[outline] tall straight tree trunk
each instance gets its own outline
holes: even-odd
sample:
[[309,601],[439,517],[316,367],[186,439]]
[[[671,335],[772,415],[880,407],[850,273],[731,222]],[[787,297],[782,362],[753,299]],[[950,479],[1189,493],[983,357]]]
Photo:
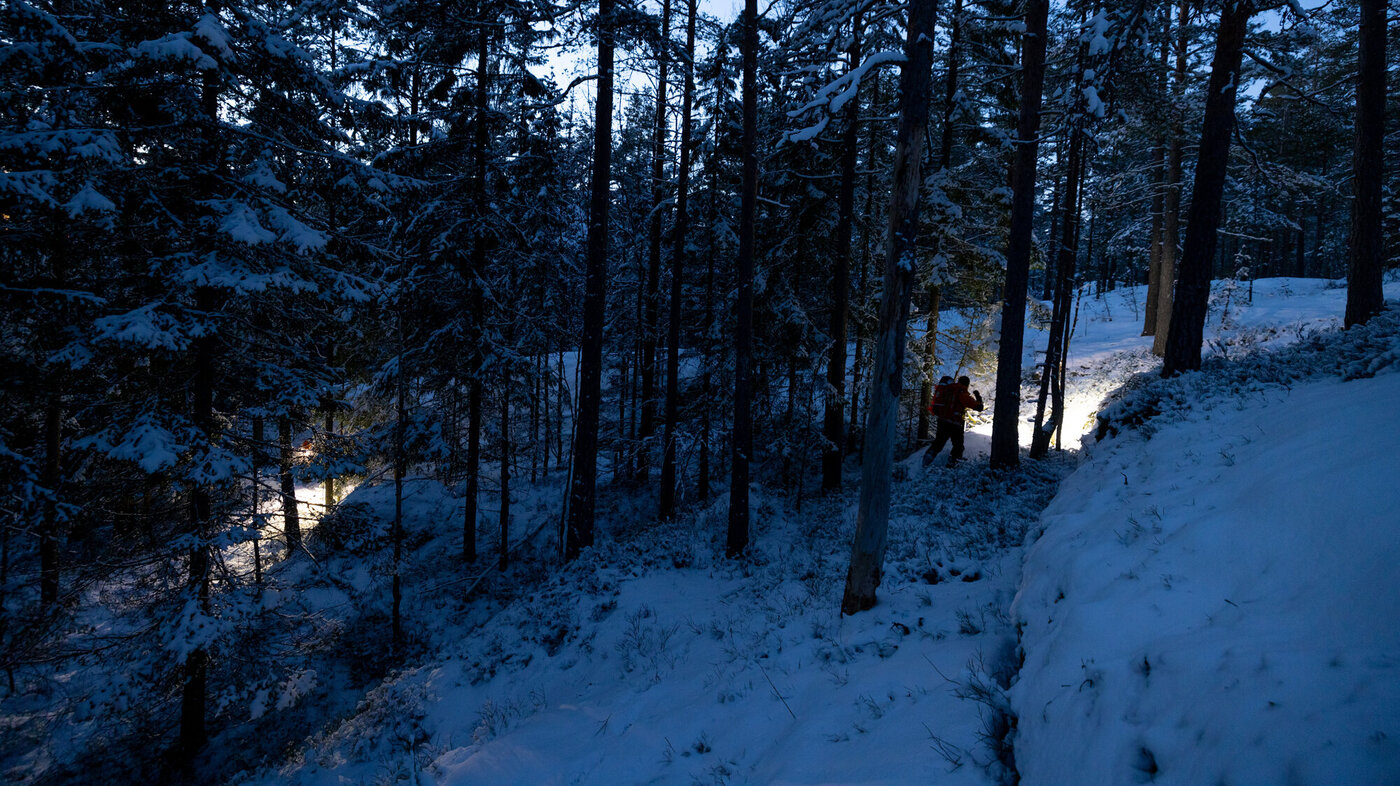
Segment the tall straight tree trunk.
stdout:
[[[485,306],[481,283],[486,267],[486,237],[478,228],[472,245],[469,270],[465,274],[471,323],[468,333],[472,342],[467,361],[468,409],[467,462],[464,495],[463,540],[462,550],[464,563],[473,563],[477,557],[477,522],[478,518],[483,395],[481,376],[484,362],[481,345],[484,332]],[[489,206],[487,164],[489,133],[489,59],[490,41],[489,26],[483,22],[477,30],[477,76],[474,99],[475,126],[473,130],[473,194],[474,208],[479,222],[484,222]]]
[[1174,301],[1174,288],[1179,245],[1180,205],[1182,172],[1183,106],[1188,59],[1190,5],[1188,0],[1179,0],[1172,95],[1170,105],[1163,194],[1162,238],[1160,246],[1160,283],[1157,301],[1157,323],[1154,331],[1153,354],[1160,357],[1165,355]]
[[[956,0],[950,15],[950,41],[942,110],[940,144],[936,165],[938,169],[940,189],[946,189],[951,175],[953,140],[952,120],[956,107],[956,97],[959,63],[959,49],[961,34],[961,19],[963,0]],[[937,340],[941,303],[941,288],[937,280],[942,271],[934,271],[935,280],[928,286],[929,310],[926,326],[924,353],[924,371],[918,404],[917,440],[924,441],[930,439],[931,422],[929,409],[931,405],[934,379],[937,374]],[[943,233],[938,231],[934,236],[930,257],[938,259],[942,251]]]
[[1361,0],[1361,17],[1358,59],[1357,99],[1353,161],[1353,197],[1348,254],[1348,294],[1345,315],[1345,326],[1363,324],[1384,308],[1382,276],[1385,260],[1383,236],[1382,193],[1382,178],[1384,167],[1386,48],[1387,0]]
[[403,641],[401,606],[402,602],[402,587],[400,570],[402,558],[402,544],[404,539],[403,516],[403,488],[407,464],[406,447],[407,409],[407,377],[404,366],[403,335],[402,315],[400,315],[399,334],[400,345],[396,373],[396,416],[394,438],[394,459],[393,472],[394,494],[394,514],[391,533],[392,548],[391,607],[391,646],[395,653],[400,653]]
[[751,408],[752,322],[752,286],[758,177],[756,126],[757,115],[756,86],[756,65],[758,41],[758,13],[756,0],[745,0],[742,57],[742,170],[739,248],[736,269],[737,302],[736,307],[734,404],[731,475],[726,553],[730,558],[739,556],[747,546],[749,538],[749,483],[753,441]]
[[46,606],[56,602],[59,594],[60,579],[58,517],[58,497],[61,475],[62,409],[59,397],[56,393],[50,396],[45,412],[45,459],[42,477],[43,484],[52,496],[44,502],[39,544],[40,570],[40,594],[41,604]]
[[657,403],[656,378],[663,215],[667,96],[670,37],[671,0],[663,0],[661,39],[657,55],[658,78],[653,136],[652,167],[652,207],[648,231],[648,265],[644,314],[641,368],[641,406],[636,467],[636,479],[643,482],[648,476],[650,460],[650,443],[655,431]]
[[1045,270],[1041,296],[1041,300],[1053,300],[1056,274],[1053,266],[1057,255],[1055,241],[1058,236],[1064,185],[1067,178],[1060,174],[1062,170],[1062,156],[1064,143],[1056,144],[1055,160],[1050,171],[1053,182],[1052,188],[1051,225],[1049,233],[1050,247],[1047,251],[1044,263]]
[[589,225],[587,231],[583,331],[579,362],[579,387],[572,468],[563,551],[566,560],[572,560],[593,543],[596,497],[598,435],[601,404],[601,377],[608,248],[608,220],[610,200],[614,51],[614,0],[599,0],[598,71],[593,163],[590,185]]
[[1165,152],[1164,145],[1158,144],[1153,146],[1151,167],[1154,186],[1151,207],[1151,217],[1149,245],[1149,266],[1143,325],[1141,335],[1150,336],[1156,333],[1158,302],[1160,296],[1163,225],[1163,215],[1165,200],[1162,185],[1163,179],[1162,174],[1165,167]]
[[666,372],[665,426],[659,507],[660,518],[670,519],[675,515],[677,494],[677,431],[679,424],[679,348],[681,336],[683,281],[687,249],[689,222],[688,208],[690,168],[691,121],[694,86],[694,56],[697,0],[686,0],[687,10],[686,46],[683,65],[684,81],[682,100],[676,209],[674,223]]
[[[876,133],[873,126],[868,134],[867,169],[863,215],[867,217],[862,226],[862,248],[856,292],[858,302],[862,308],[862,318],[855,321],[854,329],[855,337],[853,351],[850,392],[851,397],[846,449],[847,454],[855,452],[863,440],[859,429],[861,378],[866,356],[865,338],[868,329],[863,310],[867,301],[869,272],[871,265],[872,228],[870,219],[874,214],[874,180],[873,173],[876,151]],[[872,105],[879,105],[879,85],[877,80]]]
[[875,364],[870,387],[859,506],[851,559],[842,604],[842,614],[853,614],[873,607],[881,580],[887,537],[891,479],[899,402],[903,386],[904,351],[909,309],[915,278],[914,247],[917,236],[923,136],[928,122],[930,83],[936,0],[911,0],[905,49],[906,61],[901,70],[900,119],[896,140],[893,183]]
[[[1085,264],[1090,270],[1094,270],[1096,218],[1096,202],[1091,201],[1089,208],[1089,232],[1088,245],[1086,251]],[[1111,276],[1109,264],[1104,255],[1100,255],[1100,260],[1097,266],[1097,278],[1096,297],[1101,298],[1104,293],[1109,290],[1109,280]]]
[[[324,515],[329,515],[335,501],[335,477],[327,477],[323,483],[324,501]],[[334,425],[334,401],[327,401],[324,417],[324,432],[328,446],[333,435]]]
[[1248,22],[1254,11],[1252,3],[1233,0],[1225,4],[1217,35],[1216,48],[1209,82],[1192,198],[1162,372],[1163,377],[1200,369],[1204,327],[1207,311],[1213,261],[1215,257],[1231,134],[1234,122],[1235,101]]
[[1300,209],[1298,220],[1298,230],[1296,236],[1296,242],[1294,247],[1296,254],[1294,276],[1301,278],[1306,276],[1306,256],[1305,252],[1306,240],[1306,233],[1303,227],[1303,216]]
[[279,477],[284,519],[284,534],[289,557],[301,546],[302,538],[300,528],[298,505],[295,493],[295,479],[292,471],[293,461],[292,431],[290,417],[284,415],[278,419],[279,435]]
[[[202,643],[187,654],[184,661],[178,760],[185,769],[192,765],[195,756],[208,740],[206,721],[209,653]],[[191,496],[191,533],[193,541],[189,551],[187,590],[192,594],[200,614],[208,616],[211,612],[211,561],[212,494],[209,486],[201,484],[194,487]],[[194,375],[192,388],[193,420],[205,444],[213,445],[214,436],[214,369],[215,337],[206,334],[194,340]],[[203,100],[206,115],[214,118],[217,89],[215,75],[205,77]],[[196,309],[206,313],[214,311],[215,293],[209,287],[201,287],[195,293]]]
[[[713,360],[712,343],[715,330],[714,304],[716,300],[715,254],[706,254],[705,296],[704,301],[704,337],[702,359],[702,383],[701,434],[697,486],[697,495],[700,500],[707,500],[711,492],[710,484],[711,470],[712,404],[714,389],[712,364]],[[711,248],[717,244],[718,238],[714,222],[719,214],[719,176],[717,167],[709,167],[709,214],[712,218],[708,231]],[[722,117],[725,88],[723,86],[722,69],[716,69],[715,116]],[[713,123],[715,150],[720,149],[722,123]],[[723,53],[717,52],[716,58]]]
[[1054,409],[1050,424],[1045,423],[1046,405],[1050,394],[1062,385],[1064,355],[1076,264],[1079,215],[1077,207],[1084,171],[1083,161],[1086,136],[1077,117],[1071,125],[1065,187],[1065,209],[1061,224],[1062,236],[1055,243],[1058,258],[1056,262],[1056,281],[1051,324],[1037,405],[1030,458],[1042,458],[1048,451],[1051,437],[1063,416],[1058,406]]
[[916,441],[925,442],[931,439],[931,421],[929,409],[932,403],[933,380],[937,373],[937,338],[941,300],[941,288],[935,284],[930,284],[927,289],[928,309],[925,327],[923,370],[917,407]]
[[[181,699],[180,757],[182,765],[191,766],[196,752],[206,744],[208,737],[206,722],[209,652],[201,643],[187,654],[184,666],[184,686]],[[193,544],[190,548],[188,586],[201,615],[212,615],[211,586],[213,520],[212,505],[213,489],[206,483],[200,483],[192,489],[191,502]],[[212,447],[216,434],[214,415],[216,336],[206,334],[194,340],[194,374],[192,389],[192,419],[203,443]],[[203,154],[211,176],[223,168],[223,153],[216,134],[218,96],[221,90],[220,77],[214,72],[205,72],[201,93],[201,106],[206,124]],[[203,286],[195,290],[195,306],[198,313],[211,314],[216,310],[217,294],[211,287]]]
[[[189,773],[197,753],[208,741],[206,726],[209,652],[200,642],[184,658],[177,763]],[[187,589],[201,616],[211,616],[212,518],[212,488],[206,481],[195,485],[191,492],[191,544],[188,559]],[[192,420],[203,444],[212,446],[216,435],[214,411],[215,364],[218,347],[216,335],[207,333],[193,340]],[[204,71],[201,88],[200,107],[204,120],[200,154],[210,179],[216,177],[224,167],[224,154],[218,136],[218,100],[222,85],[219,72]],[[195,290],[195,310],[208,315],[216,310],[216,291],[202,285]]]
[[1036,168],[1047,35],[1048,0],[1026,0],[1026,33],[1023,40],[1021,101],[1013,182],[1013,197],[1006,263],[1006,279],[1002,312],[990,463],[993,468],[1016,467],[1019,463],[1019,438],[1021,363],[1035,193]]
[[511,463],[510,405],[511,375],[507,369],[502,376],[501,403],[501,444],[499,532],[498,567],[503,570],[508,566],[509,544],[509,527],[511,515],[510,483],[511,479]]
[[[859,139],[859,88],[857,84],[857,93],[848,101],[842,140],[840,183],[838,193],[838,217],[834,263],[830,286],[831,310],[828,330],[831,346],[827,370],[824,403],[823,430],[826,444],[823,452],[822,475],[822,491],[831,491],[840,487],[845,446],[845,372],[847,360],[846,344],[848,331],[850,278],[854,224],[854,198]],[[860,14],[858,10],[852,17],[852,35],[848,51],[848,73],[859,66],[862,55]]]

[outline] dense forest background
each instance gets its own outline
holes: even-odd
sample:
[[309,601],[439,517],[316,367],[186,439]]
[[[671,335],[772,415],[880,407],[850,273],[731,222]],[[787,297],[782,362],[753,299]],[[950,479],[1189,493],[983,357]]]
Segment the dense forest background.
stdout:
[[[1037,424],[1057,424],[1054,357],[1032,376],[994,364],[1003,338],[1023,102],[1025,8],[1013,0],[913,2],[934,33],[916,48],[906,5],[878,0],[779,0],[755,18],[718,19],[695,1],[555,3],[548,0],[151,3],[13,0],[0,9],[0,519],[0,694],[74,733],[91,762],[145,750],[153,774],[198,765],[209,736],[230,725],[289,650],[352,645],[370,652],[355,666],[380,675],[415,647],[414,626],[400,615],[403,510],[384,528],[339,505],[351,488],[433,477],[462,495],[463,519],[438,523],[462,543],[440,579],[468,584],[513,557],[512,488],[559,480],[554,562],[591,544],[595,509],[625,507],[636,518],[666,517],[729,491],[729,551],[744,552],[750,482],[801,502],[852,481],[861,458],[891,265],[907,273],[908,354],[897,369],[894,451],[907,451],[929,437],[928,396],[941,373],[1010,374],[1012,389],[1042,398]],[[1175,269],[1188,262],[1215,279],[1349,276],[1356,174],[1381,182],[1375,275],[1400,261],[1400,169],[1356,157],[1360,18],[1379,8],[1385,81],[1396,84],[1395,3],[1082,2],[1049,5],[1027,255],[1028,319],[1041,326],[1072,321],[1075,300],[1147,283],[1142,330],[1167,354]],[[273,567],[333,551],[374,555],[391,600],[370,630],[332,632],[267,601]],[[1219,229],[1208,258],[1181,257],[1210,103],[1209,76],[1227,16],[1248,22],[1226,143]],[[907,62],[923,63],[926,125],[914,125],[913,161],[897,130],[910,113]],[[902,163],[916,172],[914,237],[889,231]],[[98,662],[122,663],[98,693],[64,687],[72,668]],[[297,486],[322,485],[321,504],[297,506]],[[1383,117],[1396,118],[1400,94],[1382,89]],[[1391,121],[1381,147],[1400,150],[1400,129]]]

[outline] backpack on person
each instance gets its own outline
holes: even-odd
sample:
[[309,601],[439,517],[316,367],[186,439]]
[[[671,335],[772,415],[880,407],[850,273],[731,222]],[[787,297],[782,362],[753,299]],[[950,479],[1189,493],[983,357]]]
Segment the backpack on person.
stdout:
[[946,384],[941,384],[935,387],[931,411],[936,417],[948,420],[957,420],[959,393],[957,385],[950,382]]

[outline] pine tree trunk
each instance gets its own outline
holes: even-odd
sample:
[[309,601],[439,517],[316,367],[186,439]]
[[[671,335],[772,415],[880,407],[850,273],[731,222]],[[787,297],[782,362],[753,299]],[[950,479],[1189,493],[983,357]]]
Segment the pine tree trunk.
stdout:
[[1161,186],[1163,170],[1165,166],[1165,150],[1163,145],[1153,145],[1151,168],[1154,184],[1151,208],[1151,218],[1149,244],[1149,266],[1143,325],[1141,336],[1150,336],[1155,333],[1161,276],[1164,194]]
[[[956,96],[959,65],[959,51],[961,31],[962,0],[957,0],[950,14],[950,38],[941,123],[940,145],[937,159],[940,187],[946,189],[951,173],[953,141],[952,119],[956,108]],[[932,393],[938,365],[937,352],[937,340],[941,303],[941,289],[936,281],[928,285],[929,311],[926,327],[924,373],[918,403],[917,439],[922,442],[930,439],[931,422],[929,409],[932,402]],[[935,232],[930,256],[936,259],[941,254],[944,233]]]
[[1384,308],[1382,276],[1385,263],[1383,234],[1382,193],[1384,157],[1386,58],[1386,0],[1361,0],[1361,17],[1358,60],[1357,98],[1353,163],[1353,196],[1348,253],[1348,295],[1344,321],[1347,327],[1365,323]]
[[1162,372],[1165,377],[1200,368],[1204,328],[1207,310],[1213,261],[1215,257],[1235,105],[1245,36],[1254,8],[1251,2],[1227,3],[1220,22],[1208,90],[1192,198]]
[[396,419],[395,423],[393,479],[394,485],[394,515],[391,534],[392,545],[391,612],[391,644],[393,652],[397,653],[401,651],[403,640],[401,608],[402,604],[402,589],[400,568],[402,560],[402,544],[404,539],[403,516],[403,485],[406,473],[407,383],[407,377],[404,365],[402,315],[400,315],[400,348],[397,365]]
[[1187,0],[1181,0],[1178,12],[1175,64],[1163,188],[1163,216],[1160,265],[1160,281],[1157,303],[1157,323],[1154,331],[1153,354],[1160,357],[1165,355],[1173,307],[1179,239],[1181,182],[1182,178],[1183,106],[1188,57],[1190,5]]
[[[862,252],[857,285],[857,300],[862,310],[862,318],[854,321],[855,343],[853,352],[850,411],[845,450],[848,455],[859,450],[863,439],[859,427],[861,409],[859,395],[862,388],[861,377],[868,353],[865,346],[868,324],[864,317],[864,310],[868,297],[868,284],[869,272],[872,266],[872,219],[874,215],[874,172],[876,159],[878,134],[872,125],[867,136],[866,174],[864,207],[862,213],[866,218],[862,230]],[[880,106],[880,84],[877,79],[873,86],[872,106]]]
[[[323,515],[329,515],[335,502],[335,477],[326,477],[323,487],[324,495],[324,508]],[[324,418],[324,428],[325,442],[329,447],[334,429],[334,402],[327,402]]]
[[[467,361],[468,409],[467,464],[464,497],[463,536],[463,561],[469,564],[477,559],[477,522],[478,518],[483,395],[481,376],[483,363],[482,348],[485,318],[485,303],[480,280],[486,270],[486,239],[479,229],[473,239],[469,269],[465,275],[471,323],[468,333],[471,341]],[[489,62],[490,40],[488,24],[481,23],[477,32],[478,58],[474,102],[475,121],[473,133],[473,191],[474,209],[480,221],[484,221],[489,205],[487,162],[489,103]]]
[[917,415],[916,438],[918,442],[926,442],[932,438],[930,411],[934,378],[937,373],[937,340],[941,291],[939,286],[930,284],[927,291],[928,303],[928,311],[925,328],[923,367],[922,379],[917,404]]
[[[206,712],[209,657],[207,649],[201,644],[187,654],[184,662],[178,761],[188,769],[197,753],[207,742]],[[210,487],[200,484],[191,493],[191,535],[193,540],[188,557],[189,568],[187,589],[194,597],[200,614],[211,614],[210,592],[212,505]],[[214,369],[215,337],[206,334],[194,340],[194,376],[192,389],[193,419],[204,443],[212,445],[214,438]],[[211,289],[203,286],[196,291],[196,310],[207,313],[214,311],[215,295]],[[217,90],[214,75],[205,78],[203,101],[206,114],[213,116]]]
[[[838,221],[836,229],[836,244],[830,288],[831,308],[828,331],[831,344],[826,377],[827,385],[824,398],[823,430],[825,441],[822,468],[822,491],[831,491],[840,487],[845,444],[845,370],[847,359],[846,344],[848,331],[850,275],[854,226],[854,197],[859,138],[859,92],[847,104],[842,142],[840,183],[838,191]],[[848,72],[859,66],[861,58],[861,23],[858,11],[852,19],[852,37],[848,52]]]
[[511,462],[510,405],[511,375],[507,370],[502,376],[501,403],[501,447],[499,533],[498,566],[503,570],[509,565],[509,528],[511,513],[510,483],[511,477]]
[[1026,6],[1026,33],[1023,40],[1021,101],[1013,182],[1013,197],[1006,263],[1006,279],[1002,312],[990,463],[993,468],[1016,467],[1019,463],[1020,384],[1027,283],[1031,247],[1041,100],[1043,87],[1047,32],[1048,0],[1028,0]]
[[648,231],[648,266],[642,335],[641,382],[641,407],[635,479],[644,482],[649,474],[650,445],[655,429],[657,404],[656,387],[657,347],[659,335],[659,293],[663,220],[665,143],[667,127],[666,120],[670,32],[671,0],[663,0],[661,40],[657,54],[658,72],[652,158],[652,207]]
[[[715,254],[706,254],[706,265],[704,311],[704,336],[702,358],[702,381],[701,432],[697,487],[697,496],[702,502],[710,497],[712,417],[714,391],[712,367],[713,363],[712,342],[715,330],[714,306],[716,299]],[[718,243],[718,234],[715,229],[719,208],[719,187],[718,166],[709,168],[709,214],[711,218],[708,235],[711,248]],[[722,84],[722,69],[716,69],[717,80],[715,92],[715,113],[717,117],[723,115],[723,101],[725,90]],[[715,150],[720,148],[722,123],[713,123]]]
[[1056,239],[1059,234],[1059,222],[1063,214],[1062,207],[1064,183],[1067,177],[1061,174],[1062,169],[1061,160],[1064,144],[1060,143],[1056,145],[1055,161],[1051,169],[1051,176],[1053,180],[1051,214],[1051,227],[1048,235],[1049,243],[1044,264],[1045,270],[1041,296],[1041,300],[1052,300],[1054,296],[1056,279],[1055,262],[1057,255]]
[[[209,650],[200,641],[186,654],[182,668],[180,723],[176,762],[188,776],[198,752],[209,741],[206,722],[209,661]],[[201,481],[191,488],[190,544],[186,590],[202,616],[212,616],[211,583],[213,520],[211,486]],[[203,447],[212,447],[216,437],[214,406],[217,335],[207,332],[192,341],[193,378],[191,388],[191,416]],[[222,144],[217,135],[219,126],[218,103],[222,85],[220,74],[213,69],[203,73],[200,95],[200,110],[203,117],[200,151],[205,176],[212,182],[224,167]],[[216,292],[211,287],[199,286],[194,292],[194,306],[197,313],[212,314],[217,310]],[[209,247],[207,238],[198,238],[195,245]]]
[[736,269],[737,302],[736,306],[734,404],[731,471],[726,554],[732,558],[741,555],[749,541],[749,471],[753,445],[751,402],[752,329],[752,302],[756,209],[758,184],[756,67],[758,40],[758,13],[756,0],[745,0],[742,51],[742,170],[739,248]]
[[662,519],[669,519],[675,515],[677,495],[677,431],[679,424],[679,357],[683,296],[683,274],[686,260],[689,224],[688,208],[690,168],[691,121],[694,86],[695,19],[697,11],[697,0],[687,0],[687,22],[681,119],[676,209],[673,231],[673,244],[667,351],[665,419],[659,512]]
[[40,599],[42,605],[47,606],[57,601],[60,583],[58,506],[61,466],[62,408],[57,394],[51,394],[45,413],[45,459],[42,477],[43,486],[52,496],[43,504],[43,518],[39,534],[40,580]]
[[589,224],[587,229],[583,328],[579,364],[579,387],[575,426],[574,450],[563,551],[566,560],[572,560],[593,543],[596,497],[598,436],[601,405],[601,374],[608,252],[608,219],[610,203],[612,118],[614,71],[614,0],[599,0],[598,81],[595,109],[594,152],[590,188]]
[[293,455],[291,424],[290,417],[283,415],[278,419],[279,435],[279,477],[284,519],[284,535],[289,558],[301,546],[302,538],[300,528],[298,505],[295,493],[295,479],[292,471],[293,463]]
[[1059,425],[1062,413],[1058,407],[1052,409],[1052,422],[1047,425],[1045,419],[1047,403],[1052,392],[1058,389],[1062,383],[1065,339],[1068,325],[1076,264],[1079,215],[1076,207],[1082,185],[1085,136],[1080,120],[1071,123],[1064,200],[1065,204],[1060,229],[1063,235],[1055,243],[1058,258],[1056,262],[1056,280],[1051,323],[1036,410],[1035,424],[1029,456],[1040,459],[1047,454],[1052,434]]
[[896,143],[888,238],[875,365],[870,388],[859,506],[851,559],[842,604],[842,614],[853,614],[873,607],[881,579],[887,536],[891,480],[899,405],[903,386],[904,351],[909,310],[915,278],[914,249],[918,228],[918,202],[921,179],[922,142],[929,116],[930,77],[936,8],[936,0],[911,0],[905,49],[906,61],[901,71],[901,111]]

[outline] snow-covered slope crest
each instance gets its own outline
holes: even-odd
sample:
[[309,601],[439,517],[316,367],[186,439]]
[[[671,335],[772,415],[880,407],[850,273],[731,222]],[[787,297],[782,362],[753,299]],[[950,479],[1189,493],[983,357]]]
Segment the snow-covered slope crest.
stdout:
[[1393,307],[1364,328],[1314,335],[1288,350],[1182,378],[1143,384],[1113,408],[1120,422],[1146,422],[1096,446],[1042,516],[1043,536],[1029,552],[1012,616],[1021,630],[1024,664],[1010,695],[1019,723],[1014,743],[1018,768],[1026,784],[1101,783],[1394,783],[1400,768],[1400,552],[1400,457],[1400,313]]

